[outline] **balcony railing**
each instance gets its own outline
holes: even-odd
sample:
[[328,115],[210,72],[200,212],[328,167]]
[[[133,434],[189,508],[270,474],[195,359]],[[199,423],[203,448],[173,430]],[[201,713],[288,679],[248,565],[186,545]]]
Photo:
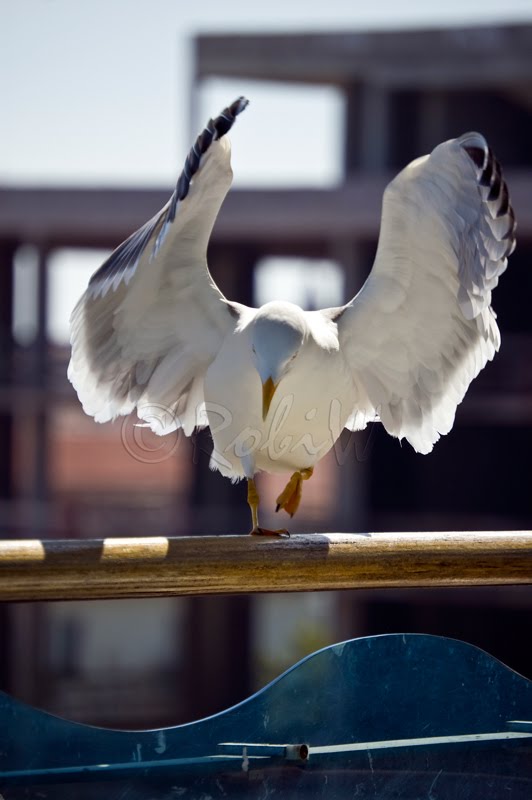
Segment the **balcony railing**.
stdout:
[[194,595],[400,587],[446,587],[512,584],[532,584],[532,531],[505,531],[495,532],[318,534],[292,536],[288,538],[237,536],[152,537],[91,540],[24,540],[0,542],[0,601],[92,599],[184,595]]

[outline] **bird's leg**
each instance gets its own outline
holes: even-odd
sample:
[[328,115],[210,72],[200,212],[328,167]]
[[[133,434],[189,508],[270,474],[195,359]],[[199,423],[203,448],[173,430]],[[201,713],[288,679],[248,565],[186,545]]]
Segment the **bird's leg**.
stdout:
[[289,536],[287,529],[271,530],[260,527],[258,523],[258,515],[259,497],[255,482],[253,478],[250,479],[248,479],[248,487],[247,500],[251,510],[252,518],[252,529],[250,533],[254,535]]
[[259,496],[254,479],[248,479],[248,483],[247,502],[250,507],[252,516],[252,531],[258,530],[258,514]]
[[276,512],[282,508],[292,516],[296,513],[300,503],[302,495],[302,482],[311,478],[313,473],[313,468],[311,467],[293,473],[283,492],[278,497],[276,503]]

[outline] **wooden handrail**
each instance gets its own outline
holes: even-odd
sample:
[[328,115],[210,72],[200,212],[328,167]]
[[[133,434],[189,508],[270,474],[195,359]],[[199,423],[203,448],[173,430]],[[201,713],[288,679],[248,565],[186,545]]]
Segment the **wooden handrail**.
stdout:
[[192,595],[399,587],[445,587],[532,583],[532,531],[506,532],[332,534],[293,535],[291,539],[243,536],[207,536],[172,538],[122,538],[99,540],[9,540],[0,542],[0,601],[94,599],[151,596]]

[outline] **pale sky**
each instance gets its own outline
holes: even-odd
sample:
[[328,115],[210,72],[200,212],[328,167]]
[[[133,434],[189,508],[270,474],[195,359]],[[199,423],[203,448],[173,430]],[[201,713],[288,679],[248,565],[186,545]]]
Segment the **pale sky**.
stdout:
[[[324,31],[532,21],[532,0],[451,0],[434,4],[424,0],[374,0],[362,2],[355,0],[269,0],[265,3],[236,0],[204,0],[200,3],[176,0],[0,0],[0,96],[2,100],[2,121],[0,125],[0,185],[158,185],[172,188],[195,134],[213,114],[242,93],[252,102],[231,132],[235,185],[328,185],[340,180],[342,93],[330,88],[299,87],[246,81],[213,80],[206,83],[195,103],[200,119],[189,119],[192,38],[197,32]],[[62,252],[55,255],[51,265],[50,334],[56,341],[66,341],[70,311],[104,254]],[[286,148],[286,133],[307,118],[313,122],[295,148]],[[32,316],[27,281],[18,280],[17,305],[29,320]]]
[[[2,100],[2,123],[0,127],[0,183],[172,184],[190,143],[189,94],[191,67],[191,37],[198,32],[232,31],[335,30],[469,23],[482,24],[493,21],[532,20],[532,0],[447,0],[438,4],[420,0],[374,0],[362,2],[355,0],[269,0],[265,3],[236,0],[204,0],[200,3],[176,0],[0,0],[0,96]],[[253,104],[233,135],[236,181],[269,181],[282,150],[283,126],[268,143],[277,158],[265,157],[257,137],[274,104],[280,102],[279,87],[262,88],[233,83],[205,92],[211,103],[197,103],[203,114],[214,114],[237,94],[248,93]],[[335,162],[328,160],[342,102],[333,92],[321,91],[325,110],[314,140],[321,144],[317,153],[311,141],[291,156],[289,181],[298,173],[304,182],[309,163],[317,170],[310,182],[335,180]],[[298,102],[292,112],[297,117],[311,101],[311,95],[298,89]],[[284,106],[295,106],[284,97]],[[203,125],[203,118],[191,127]]]

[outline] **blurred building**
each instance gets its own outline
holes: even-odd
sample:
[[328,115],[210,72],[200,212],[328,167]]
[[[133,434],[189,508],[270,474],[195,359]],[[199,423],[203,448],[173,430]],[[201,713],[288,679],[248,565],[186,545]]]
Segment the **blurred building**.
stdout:
[[[484,133],[504,167],[518,221],[518,247],[494,297],[503,339],[502,351],[473,384],[458,412],[454,430],[425,458],[390,438],[380,426],[346,439],[320,466],[293,530],[507,530],[531,528],[532,362],[532,320],[527,304],[532,292],[532,97],[532,26],[521,26],[376,33],[200,36],[195,42],[194,97],[209,77],[337,87],[345,99],[343,181],[333,189],[234,189],[225,202],[210,245],[210,270],[225,294],[247,304],[256,301],[258,272],[270,258],[288,257],[317,284],[330,282],[331,268],[341,274],[346,300],[357,291],[371,267],[378,235],[381,198],[386,183],[400,167],[442,141],[474,128]],[[100,427],[84,416],[66,377],[68,347],[51,344],[48,334],[50,264],[63,248],[112,248],[165,203],[168,192],[155,190],[36,189],[0,188],[0,527],[2,537],[91,537],[245,532],[249,523],[244,489],[208,471],[209,439],[204,432],[191,442],[177,435],[161,441],[135,428],[131,419]],[[25,700],[73,718],[117,725],[157,725],[185,720],[224,707],[313,649],[342,638],[396,630],[433,632],[466,638],[532,676],[532,656],[523,638],[532,592],[508,587],[490,590],[381,592],[288,596],[184,599],[5,606],[0,609],[0,686]],[[286,146],[294,149],[313,119],[303,119],[296,130],[286,130]],[[14,330],[15,303],[22,296],[26,309],[26,334]],[[262,482],[265,503],[271,507],[280,483],[272,479]]]

